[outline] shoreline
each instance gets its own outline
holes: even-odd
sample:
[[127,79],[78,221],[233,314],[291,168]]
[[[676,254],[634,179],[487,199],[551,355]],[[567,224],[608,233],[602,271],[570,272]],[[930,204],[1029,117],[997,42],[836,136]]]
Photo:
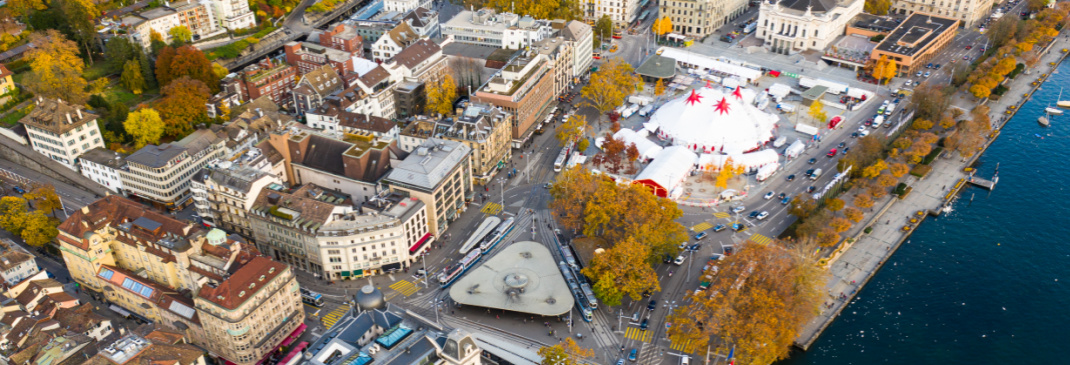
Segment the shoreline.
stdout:
[[[942,157],[933,163],[940,165],[924,178],[909,177],[906,181],[915,190],[904,199],[892,197],[880,207],[852,237],[855,241],[838,249],[828,261],[830,279],[826,286],[830,298],[819,315],[801,329],[794,343],[795,347],[806,351],[835,320],[883,265],[929,216],[938,216],[942,207],[952,204],[966,184],[967,168],[972,167],[1000,135],[1002,130],[1039,88],[1045,84],[1054,70],[1058,68],[1070,53],[1060,52],[1055,60],[1050,60],[1054,55],[1050,51],[1060,45],[1064,48],[1070,46],[1070,40],[1061,34],[1065,38],[1055,38],[1039,56],[1044,65],[1050,65],[1050,71],[1034,86],[1030,84],[1035,81],[1023,79],[1024,74],[1009,82],[1009,89],[998,102],[987,99],[973,105],[990,105],[990,116],[995,112],[999,116],[993,119],[992,132],[978,152],[968,158]],[[894,208],[899,217],[888,219],[883,226],[879,221]],[[903,226],[910,229],[896,229],[904,212],[907,219]],[[1007,104],[1016,105],[1009,115],[1002,111],[1007,109]],[[1016,101],[1010,95],[1029,94]],[[873,227],[873,232],[865,234],[862,227]],[[908,223],[911,217],[917,219],[917,223]],[[941,181],[949,183],[940,188]],[[895,239],[891,243],[884,239]],[[893,226],[890,220],[897,220]],[[844,265],[838,265],[842,258]],[[838,289],[840,295],[834,295]]]

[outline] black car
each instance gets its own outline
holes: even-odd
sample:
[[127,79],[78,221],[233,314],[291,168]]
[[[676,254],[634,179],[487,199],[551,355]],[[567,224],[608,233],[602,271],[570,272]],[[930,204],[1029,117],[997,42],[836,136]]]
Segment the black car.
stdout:
[[750,218],[756,218],[760,213],[760,211],[752,211],[749,215]]
[[816,191],[816,187],[812,186],[809,186],[807,189],[807,193],[814,193],[812,192]]
[[779,193],[778,199],[785,199],[787,197],[786,194],[787,193],[781,193],[780,195]]
[[648,318],[644,318],[641,323],[640,325],[640,329],[643,330],[647,330],[649,322],[649,320]]
[[722,224],[716,225],[713,229],[714,232],[719,232],[724,230],[727,228],[726,225]]
[[653,310],[656,308],[656,304],[657,304],[656,300],[650,300],[647,306],[648,310]]
[[671,255],[666,254],[666,255],[663,256],[663,263],[668,264],[672,263],[674,259]]
[[14,186],[13,188],[12,186],[12,190],[20,194],[25,194],[26,192],[24,189],[18,186]]
[[853,132],[851,135],[852,138],[857,138],[859,137],[859,133],[857,132]]
[[840,147],[838,148],[844,148],[846,146],[845,142],[840,142],[838,146]]
[[805,173],[806,176],[812,176],[815,170],[816,169],[808,169]]
[[792,175],[787,176],[786,180],[789,181],[789,182],[794,180],[796,175],[794,174],[790,174]]
[[698,251],[701,247],[701,243],[696,243],[694,244],[693,244],[688,247],[688,251]]
[[817,162],[816,158],[812,158],[808,160],[808,163],[811,164],[815,164]]

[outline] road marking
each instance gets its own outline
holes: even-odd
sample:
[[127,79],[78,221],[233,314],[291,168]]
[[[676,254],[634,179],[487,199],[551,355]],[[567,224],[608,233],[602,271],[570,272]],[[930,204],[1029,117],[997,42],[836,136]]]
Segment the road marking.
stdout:
[[412,283],[406,280],[401,280],[389,286],[394,290],[407,297],[410,296],[419,290],[419,287]]
[[751,235],[749,239],[755,243],[763,245],[766,245],[772,241],[772,239],[763,235],[755,233]]
[[690,354],[694,353],[695,344],[691,341],[684,338],[680,338],[678,337],[674,339],[670,339],[671,343],[670,348],[671,350],[680,351],[685,353]]
[[645,330],[635,327],[630,327],[626,329],[625,336],[626,338],[643,342],[650,342],[653,335],[652,331]]
[[711,224],[707,222],[703,222],[701,223],[696,225],[692,227],[691,226],[692,231],[697,232],[701,232],[706,230],[712,228],[712,224]]
[[341,319],[350,308],[350,305],[343,305],[336,308],[322,318],[321,322],[322,322],[328,331]]
[[730,218],[731,216],[729,213],[725,212],[716,212],[712,215],[716,218]]
[[491,202],[487,202],[484,206],[480,211],[486,214],[495,215],[502,211],[502,205],[497,203]]

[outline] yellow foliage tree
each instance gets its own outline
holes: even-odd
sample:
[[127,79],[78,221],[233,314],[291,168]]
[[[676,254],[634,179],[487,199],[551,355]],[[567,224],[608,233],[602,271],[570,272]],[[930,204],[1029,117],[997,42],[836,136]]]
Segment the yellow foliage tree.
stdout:
[[27,201],[21,197],[11,196],[0,197],[0,228],[6,230],[14,235],[19,235],[25,225],[26,217],[28,213]]
[[149,108],[143,108],[128,114],[127,120],[123,122],[124,130],[133,137],[135,141],[135,149],[139,149],[147,144],[154,144],[158,143],[164,132],[164,123],[160,115],[155,109]]
[[192,38],[192,31],[187,27],[183,25],[179,25],[171,28],[168,33],[172,38],[173,40],[177,40],[183,42],[189,42]]
[[633,237],[627,237],[623,241],[617,242],[615,246],[595,255],[587,267],[583,269],[582,273],[593,280],[592,288],[600,301],[611,306],[621,305],[621,299],[626,295],[633,300],[641,300],[643,292],[655,292],[660,290],[657,274],[647,260],[652,256],[649,246],[640,243]]
[[862,176],[866,178],[874,178],[880,175],[881,171],[882,171],[888,168],[887,164],[883,160],[879,160],[863,169]]
[[871,14],[878,15],[887,15],[890,8],[892,4],[892,0],[866,0],[864,6],[864,11]]
[[808,114],[812,117],[819,123],[823,123],[827,119],[827,115],[824,110],[823,103],[816,100],[811,103]]
[[42,247],[55,239],[58,234],[57,226],[58,224],[38,210],[30,213],[26,216],[25,223],[20,235],[26,244],[35,247]]
[[448,72],[440,82],[426,87],[427,105],[427,110],[442,115],[450,115],[453,110],[453,103],[457,96],[456,85],[452,76]]
[[591,75],[589,83],[581,89],[581,94],[584,98],[584,105],[593,107],[601,114],[605,114],[622,104],[627,96],[634,90],[639,81],[631,65],[622,61],[618,58],[614,58],[603,64],[598,71]]
[[566,122],[559,127],[555,136],[559,141],[561,146],[565,146],[569,142],[578,142],[578,150],[583,151],[589,146],[589,142],[587,141],[586,134],[591,128],[588,124],[584,115],[576,114],[569,118]]
[[582,363],[581,360],[595,356],[592,349],[580,347],[571,337],[566,337],[564,341],[552,346],[544,346],[539,349],[538,353],[542,358],[541,365],[577,365]]
[[33,201],[35,209],[55,216],[55,210],[62,209],[62,202],[57,194],[53,185],[49,184],[40,184],[35,186],[32,190],[23,196],[26,200]]
[[656,20],[655,21],[651,28],[654,34],[660,36],[667,34],[671,32],[673,27],[671,19],[667,16]]
[[658,79],[655,84],[655,88],[654,91],[655,95],[659,96],[664,94],[665,90],[665,87],[663,82],[662,79]]
[[66,39],[62,34],[55,30],[33,33],[30,37],[30,43],[35,45],[25,53],[30,61],[30,73],[25,77],[24,84],[38,96],[61,99],[74,104],[83,104],[88,98],[86,91],[88,83],[82,75],[85,66],[79,55],[78,45]]
[[891,79],[897,76],[897,66],[894,60],[891,59],[884,55],[882,55],[876,62],[873,69],[873,77],[886,84],[891,81]]

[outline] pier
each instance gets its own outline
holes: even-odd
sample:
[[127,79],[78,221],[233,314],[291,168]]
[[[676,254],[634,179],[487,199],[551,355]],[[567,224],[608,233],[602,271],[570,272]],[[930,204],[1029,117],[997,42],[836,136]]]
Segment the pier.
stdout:
[[984,188],[988,190],[993,190],[995,186],[998,181],[998,176],[994,176],[993,180],[987,180],[987,179],[971,176],[967,178],[967,182],[973,185]]

